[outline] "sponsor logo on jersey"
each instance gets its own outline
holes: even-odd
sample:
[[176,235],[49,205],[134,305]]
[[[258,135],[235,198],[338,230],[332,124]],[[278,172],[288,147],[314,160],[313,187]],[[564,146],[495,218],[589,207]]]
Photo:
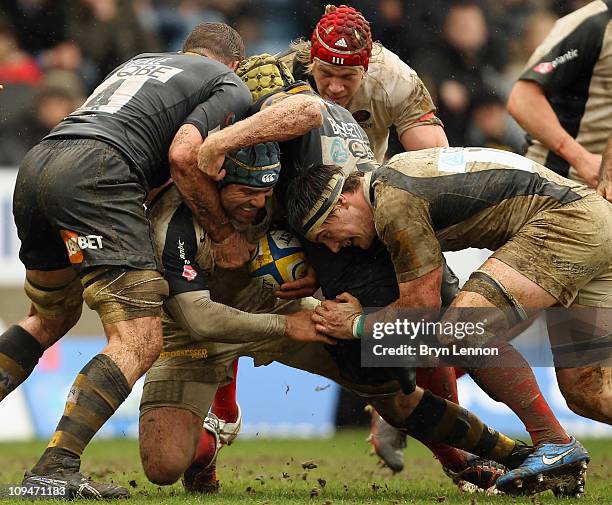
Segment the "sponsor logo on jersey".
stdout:
[[343,144],[342,140],[336,138],[332,143],[330,151],[330,155],[332,159],[335,163],[340,164],[346,163],[349,156],[347,151]]
[[551,62],[544,62],[540,63],[533,68],[534,72],[542,74],[547,74],[552,72],[559,66],[566,63],[579,57],[579,53],[578,49],[570,49],[562,55],[557,57]]
[[179,257],[184,262],[183,268],[182,275],[188,282],[192,282],[196,278],[198,274],[191,264],[190,260],[186,258],[185,245],[184,241],[178,238],[177,246]]
[[348,146],[350,152],[355,158],[364,159],[374,160],[375,158],[370,146],[368,142],[354,139],[349,141]]
[[155,57],[153,58],[140,58],[131,60],[115,72],[114,76],[117,78],[138,77],[149,79],[154,79],[165,83],[173,77],[184,70],[164,64],[172,59],[165,57]]
[[370,119],[371,115],[370,111],[364,110],[359,110],[352,113],[352,114],[355,120],[360,124],[365,122]]
[[192,282],[197,276],[198,274],[196,270],[189,264],[185,264],[183,268],[183,272],[182,275],[188,282]]
[[356,124],[343,121],[336,121],[330,116],[326,118],[326,119],[331,126],[333,135],[338,136],[345,138],[353,138],[365,140],[367,137],[361,128]]
[[337,47],[347,48],[348,46],[346,41],[344,38],[340,38],[335,44],[336,48]]
[[98,235],[78,235],[77,233],[67,230],[60,230],[60,234],[66,247],[69,259],[72,264],[79,264],[84,260],[83,250],[88,249],[103,249],[102,236]]

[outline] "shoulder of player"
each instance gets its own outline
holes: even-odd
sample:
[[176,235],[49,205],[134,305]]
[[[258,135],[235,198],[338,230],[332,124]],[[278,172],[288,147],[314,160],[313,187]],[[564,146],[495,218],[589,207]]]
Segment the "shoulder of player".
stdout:
[[393,79],[400,79],[411,80],[418,77],[416,71],[403,61],[394,53],[380,44],[376,43],[373,48],[368,70],[366,76],[376,78],[384,82]]
[[364,79],[364,85],[359,89],[370,94],[374,100],[375,98],[383,96],[388,99],[391,95],[396,95],[398,91],[398,84],[401,84],[400,88],[406,95],[410,94],[413,88],[420,80],[416,72],[395,54],[381,45],[378,44],[374,46],[372,58],[370,62],[368,70]]
[[182,241],[191,240],[191,246],[196,247],[205,239],[206,234],[202,227],[195,219],[192,213],[183,200],[176,186],[173,184],[165,188],[161,193],[157,195],[149,206],[148,215],[154,233],[162,238],[164,243],[169,240],[173,240],[178,237]]

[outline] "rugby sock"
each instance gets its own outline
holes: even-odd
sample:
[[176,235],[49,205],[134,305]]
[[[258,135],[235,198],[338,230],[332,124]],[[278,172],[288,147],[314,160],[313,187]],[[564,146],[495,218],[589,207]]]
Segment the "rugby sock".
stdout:
[[455,403],[459,403],[458,398],[457,386],[455,369],[452,367],[439,367],[437,368],[417,368],[416,375],[417,385],[422,388],[430,391],[440,397]]
[[454,472],[458,472],[465,469],[467,466],[470,454],[462,450],[451,447],[445,444],[438,443],[427,441],[422,442],[431,450],[433,454],[439,461],[442,466],[449,469]]
[[428,391],[424,391],[422,399],[410,415],[404,419],[401,428],[405,429],[408,434],[428,445],[432,443],[442,443],[503,464],[507,464],[508,459],[513,455],[516,444],[513,440],[487,426],[483,422],[470,412],[456,404],[438,397]]
[[228,422],[235,422],[238,417],[238,409],[236,397],[236,384],[238,365],[238,359],[235,359],[232,365],[233,367],[233,378],[232,382],[219,388],[216,392],[212,407],[212,412],[218,417]]
[[44,347],[27,331],[18,325],[13,325],[6,330],[0,337],[0,401],[23,382],[31,373],[44,352]]
[[[449,367],[439,367],[437,368],[418,368],[416,374],[418,386],[431,392],[439,397],[454,403],[458,403],[458,397],[455,368]],[[437,443],[429,441],[422,441],[440,462],[442,466],[456,472],[460,471],[466,468],[469,454],[464,451],[449,446],[445,444]]]
[[556,418],[543,396],[531,369],[520,353],[508,343],[499,346],[499,356],[487,359],[486,366],[470,369],[470,374],[476,383],[491,397],[506,404],[521,419],[530,435],[534,445],[543,442],[561,444],[568,443],[570,438]]
[[203,428],[193,460],[192,462],[204,468],[208,467],[215,457],[216,451],[216,440],[213,434]]
[[34,474],[45,475],[62,466],[62,461],[65,456],[79,457],[93,436],[112,415],[127,397],[131,389],[124,375],[111,358],[103,354],[98,354],[80,372],[70,390],[63,415],[47,448],[38,462],[32,470]]

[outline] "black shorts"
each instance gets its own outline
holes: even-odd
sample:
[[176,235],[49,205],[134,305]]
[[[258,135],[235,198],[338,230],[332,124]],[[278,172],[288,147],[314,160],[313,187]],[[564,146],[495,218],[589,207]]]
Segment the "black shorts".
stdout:
[[97,266],[121,266],[129,268],[159,270],[153,248],[148,220],[143,205],[146,195],[144,187],[122,154],[106,143],[92,139],[55,139],[43,141],[28,152],[19,169],[13,199],[13,212],[21,245],[19,257],[27,269],[50,271],[74,266],[78,271]]

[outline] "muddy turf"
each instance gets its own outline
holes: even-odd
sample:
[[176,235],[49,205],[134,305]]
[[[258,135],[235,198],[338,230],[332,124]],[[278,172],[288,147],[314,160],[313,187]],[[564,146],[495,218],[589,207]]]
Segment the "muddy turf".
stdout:
[[[377,465],[374,457],[369,455],[369,445],[365,443],[366,432],[349,430],[329,439],[303,440],[273,440],[259,439],[239,440],[221,452],[218,475],[222,485],[219,495],[202,497],[184,494],[180,483],[161,488],[148,482],[140,467],[137,442],[132,440],[95,441],[86,451],[82,470],[98,479],[117,482],[129,488],[132,494],[131,503],[156,503],[173,505],[199,503],[216,504],[299,505],[379,504],[389,505],[412,504],[538,504],[552,503],[567,505],[574,503],[603,505],[612,504],[612,440],[582,440],[593,457],[587,475],[586,495],[581,499],[557,499],[549,492],[532,497],[510,497],[461,494],[443,474],[437,463],[419,443],[409,439],[406,467],[402,473],[393,476],[390,471]],[[19,483],[24,469],[31,467],[46,445],[42,442],[25,443],[0,443],[0,483]],[[25,503],[14,499],[0,503]]]

